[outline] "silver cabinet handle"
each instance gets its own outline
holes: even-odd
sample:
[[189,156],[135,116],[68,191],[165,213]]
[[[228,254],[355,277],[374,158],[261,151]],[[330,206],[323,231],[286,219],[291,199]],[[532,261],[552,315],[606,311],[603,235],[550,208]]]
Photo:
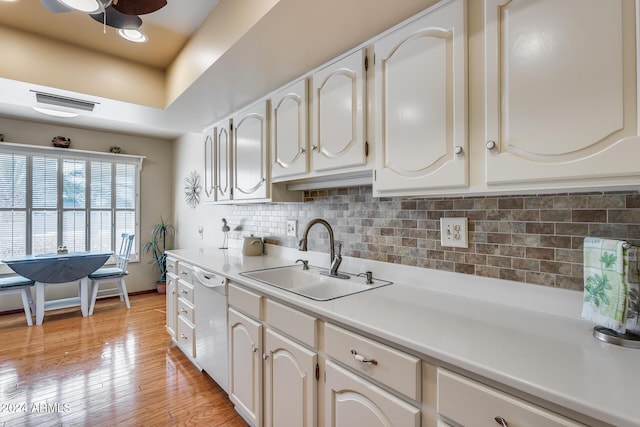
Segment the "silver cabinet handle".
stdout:
[[189,292],[185,290],[180,290],[179,293],[184,294],[188,294]]
[[495,141],[491,140],[486,142],[486,147],[488,150],[492,150],[496,148],[496,144]]
[[187,313],[187,310],[183,308],[180,310],[182,313]]
[[303,147],[300,148],[300,153],[303,154],[306,152],[306,149]]
[[265,360],[265,361],[269,359],[269,355],[265,353],[264,355],[263,353],[263,360]]
[[366,363],[374,365],[378,364],[377,360],[373,359],[368,359],[366,358],[355,350],[351,349],[351,353],[355,360],[360,361],[358,362]]
[[498,425],[500,425],[504,427],[508,427],[508,423],[507,422],[503,417],[499,416],[498,416],[494,418],[494,419]]
[[253,347],[253,351],[255,354],[258,350],[258,348],[257,347]]
[[463,148],[460,146],[455,146],[454,149],[454,153],[458,155],[463,153]]
[[317,151],[317,147],[318,149],[317,145],[312,145],[312,151]]
[[184,334],[181,334],[181,338],[184,339],[188,339],[188,336]]

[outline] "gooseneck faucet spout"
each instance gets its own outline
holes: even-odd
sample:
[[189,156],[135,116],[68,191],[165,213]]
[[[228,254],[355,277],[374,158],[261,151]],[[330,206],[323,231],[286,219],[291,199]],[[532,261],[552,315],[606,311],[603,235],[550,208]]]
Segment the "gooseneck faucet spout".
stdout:
[[341,252],[341,245],[340,245],[338,257],[335,254],[335,244],[333,231],[329,223],[325,219],[317,218],[310,221],[305,227],[302,238],[299,243],[299,251],[307,251],[307,244],[308,234],[310,230],[314,225],[318,224],[322,225],[327,229],[329,236],[330,255],[331,263],[330,271],[329,275],[335,277],[341,277],[345,276],[338,273],[338,269],[342,261]]

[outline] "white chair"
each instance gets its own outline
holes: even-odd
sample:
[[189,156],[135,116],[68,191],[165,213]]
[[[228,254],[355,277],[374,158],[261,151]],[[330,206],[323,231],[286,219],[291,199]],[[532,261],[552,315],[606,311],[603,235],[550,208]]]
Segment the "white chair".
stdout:
[[32,326],[32,312],[35,312],[34,303],[30,288],[34,285],[34,281],[19,275],[9,275],[5,276],[0,276],[0,294],[20,294],[22,298],[23,306],[25,313],[28,326]]
[[[115,257],[116,264],[115,267],[107,267],[98,269],[89,275],[91,296],[89,311],[89,315],[92,315],[95,307],[96,299],[119,296],[121,301],[126,302],[127,308],[130,308],[130,304],[124,276],[128,275],[127,267],[133,241],[135,236],[131,234],[122,233],[122,240],[119,252]],[[116,287],[104,289],[99,289],[101,283],[116,283]],[[97,295],[100,291],[100,296]]]

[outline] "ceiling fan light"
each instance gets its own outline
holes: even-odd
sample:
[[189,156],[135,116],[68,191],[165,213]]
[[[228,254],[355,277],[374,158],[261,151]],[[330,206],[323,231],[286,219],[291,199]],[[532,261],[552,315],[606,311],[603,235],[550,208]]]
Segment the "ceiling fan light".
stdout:
[[98,0],[59,0],[57,1],[68,7],[75,10],[86,13],[96,13],[102,10],[104,7],[103,3]]
[[137,29],[130,29],[124,28],[122,29],[118,29],[118,34],[126,40],[138,43],[142,43],[147,41],[148,37],[141,31]]

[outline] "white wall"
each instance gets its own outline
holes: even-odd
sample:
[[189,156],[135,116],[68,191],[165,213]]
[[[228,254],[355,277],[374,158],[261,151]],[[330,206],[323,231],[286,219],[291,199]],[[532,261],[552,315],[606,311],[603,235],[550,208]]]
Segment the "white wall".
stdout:
[[[123,153],[145,156],[141,176],[141,201],[140,238],[136,241],[144,243],[153,224],[157,222],[161,215],[173,222],[173,207],[172,203],[173,183],[171,164],[173,145],[172,141],[87,130],[70,127],[9,119],[0,117],[0,134],[5,134],[5,141],[33,145],[50,146],[52,137],[59,135],[71,138],[71,148],[85,150],[107,152],[110,146],[116,145],[122,148]],[[158,274],[152,265],[147,264],[148,258],[143,255],[141,262],[130,263],[129,275],[126,281],[129,292],[134,292],[154,289]],[[58,297],[72,297],[76,292],[75,285],[50,286],[47,292],[47,298]],[[0,311],[22,308],[19,296],[10,295],[0,299]]]

